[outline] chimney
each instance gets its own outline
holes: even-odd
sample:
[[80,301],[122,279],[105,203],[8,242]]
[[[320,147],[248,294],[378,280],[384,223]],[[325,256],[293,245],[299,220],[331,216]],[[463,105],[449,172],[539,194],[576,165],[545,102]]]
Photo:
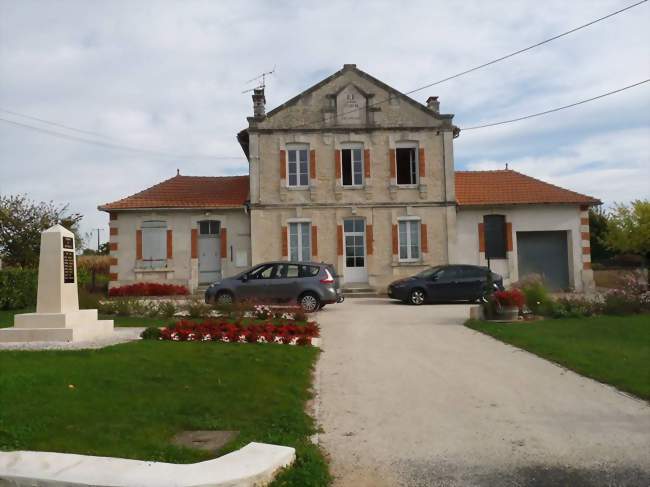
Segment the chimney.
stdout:
[[432,96],[427,99],[427,108],[432,111],[436,113],[439,113],[440,103],[438,99],[438,96]]
[[265,118],[265,103],[266,101],[264,93],[264,87],[254,88],[252,98],[253,102],[254,116],[256,118]]

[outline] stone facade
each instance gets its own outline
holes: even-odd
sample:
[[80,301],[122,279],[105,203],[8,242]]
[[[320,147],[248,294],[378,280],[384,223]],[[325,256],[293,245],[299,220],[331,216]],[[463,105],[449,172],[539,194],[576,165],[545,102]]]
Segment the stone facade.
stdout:
[[[351,65],[345,65],[343,69],[267,114],[250,118],[243,145],[250,161],[250,191],[252,254],[252,263],[288,257],[288,226],[295,221],[310,224],[312,260],[333,262],[346,282],[346,256],[348,248],[345,239],[344,219],[361,218],[364,223],[365,265],[368,285],[382,288],[396,278],[408,275],[427,266],[447,263],[453,259],[453,246],[449,243],[455,241],[455,202],[453,168],[453,139],[458,130],[451,124],[452,116],[439,114],[435,105],[428,108],[399,93]],[[421,239],[419,257],[405,261],[399,257],[399,219],[419,219]],[[363,151],[363,182],[347,187],[342,181],[341,150],[354,147]],[[288,153],[295,146],[309,151],[309,184],[292,188],[289,183]],[[403,146],[413,147],[417,155],[415,184],[398,184],[395,149]]]
[[[219,222],[219,233],[213,237],[219,241],[214,246],[219,258],[220,275],[229,276],[241,271],[250,266],[250,220],[243,206],[235,209],[193,210],[111,211],[109,219],[111,260],[111,287],[119,286],[139,281],[185,285],[192,291],[200,285],[199,264],[199,226],[202,221]],[[165,222],[165,256],[164,263],[158,267],[146,266],[142,259],[142,231],[143,223],[148,221],[158,221]]]

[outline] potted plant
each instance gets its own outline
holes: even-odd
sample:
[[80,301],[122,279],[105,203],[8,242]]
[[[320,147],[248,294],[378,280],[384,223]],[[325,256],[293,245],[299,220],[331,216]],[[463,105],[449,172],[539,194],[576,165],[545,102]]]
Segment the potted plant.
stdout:
[[520,310],[522,309],[525,303],[525,298],[522,292],[518,289],[515,288],[510,290],[494,292],[492,296],[494,301],[496,313],[499,319],[511,321],[514,321],[518,319]]

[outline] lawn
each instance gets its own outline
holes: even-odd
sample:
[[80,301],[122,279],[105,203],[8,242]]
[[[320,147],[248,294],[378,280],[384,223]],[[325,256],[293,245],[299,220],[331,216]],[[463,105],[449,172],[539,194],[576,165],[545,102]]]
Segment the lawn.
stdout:
[[[114,321],[115,326],[126,327],[133,327],[166,326],[178,321],[181,318],[173,318],[169,319],[165,318],[133,317],[128,316],[100,315],[99,318]],[[0,310],[0,328],[10,327],[13,326],[13,318],[15,314],[26,313],[31,313],[35,311],[34,309],[25,309],[23,310]]]
[[620,317],[606,316],[550,320],[512,324],[491,323],[471,320],[466,323],[467,326],[562,365],[581,374],[611,385],[650,401],[650,314]]
[[182,463],[199,461],[211,458],[209,453],[170,445],[169,440],[175,433],[185,430],[239,430],[241,435],[220,453],[225,453],[253,441],[293,446],[297,449],[297,460],[294,467],[283,474],[275,485],[326,486],[329,478],[326,464],[319,449],[308,439],[316,431],[312,420],[305,412],[305,403],[310,397],[311,371],[318,354],[317,348],[270,345],[143,341],[114,346],[99,350],[26,352],[2,351],[0,357],[0,449],[54,451]]

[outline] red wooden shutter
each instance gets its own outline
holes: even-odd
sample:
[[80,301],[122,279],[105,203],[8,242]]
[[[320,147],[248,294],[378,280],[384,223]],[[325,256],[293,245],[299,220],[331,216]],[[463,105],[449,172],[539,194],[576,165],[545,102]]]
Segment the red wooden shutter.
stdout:
[[398,228],[397,224],[393,224],[392,227],[392,251],[393,255],[397,255],[398,253]]
[[419,148],[418,160],[419,172],[419,177],[424,179],[425,175],[425,153],[424,148]]
[[421,224],[421,249],[422,253],[428,253],[428,244],[427,225],[425,224]]
[[395,179],[396,175],[396,153],[395,149],[389,149],[389,155],[390,173],[390,177]]
[[507,248],[506,246],[507,251],[512,251],[513,249],[512,227],[512,223],[507,221],[506,226],[506,242]]
[[196,229],[192,229],[191,232],[191,258],[198,258],[198,230]]
[[173,239],[172,230],[167,230],[167,236],[166,234],[167,240],[166,239],[167,247],[167,256],[166,254],[167,259],[169,259],[173,258]]
[[374,241],[373,234],[373,227],[371,224],[367,225],[366,226],[366,239],[367,255],[372,255],[373,253],[373,245]]
[[312,149],[311,151],[310,149],[310,178],[312,179],[316,179],[316,151]]
[[225,228],[221,228],[220,231],[220,257],[222,258],[226,258],[228,257],[228,253],[227,248],[228,250],[227,241],[227,229]]
[[368,179],[371,175],[370,158],[370,150],[368,149],[364,149],[364,177]]
[[141,261],[142,257],[142,232],[139,228],[137,231],[136,229],[136,259]]
[[282,253],[282,257],[284,257],[288,256],[288,244],[287,227],[282,225],[281,230],[281,239],[282,245],[281,243],[282,249],[281,248]]
[[118,228],[116,227],[111,227],[109,230],[109,235],[114,236],[118,235]]
[[341,225],[337,225],[337,255],[342,257],[343,253],[343,228]]
[[335,171],[336,179],[340,179],[341,177],[341,151],[337,149],[336,151],[335,149]]
[[478,224],[479,248],[480,253],[481,252],[485,252],[485,239],[484,226],[484,222],[483,224],[482,222]]
[[311,227],[311,238],[312,256],[314,257],[318,255],[318,235],[317,226],[313,225]]
[[279,165],[280,163],[280,178],[282,179],[286,179],[286,173],[287,169],[286,164],[286,151],[284,150],[280,150]]
[[114,212],[110,212],[109,215],[109,219],[113,221],[118,219],[118,214]]
[[109,249],[111,252],[119,250],[118,249],[118,244],[115,242],[111,242],[109,245]]

